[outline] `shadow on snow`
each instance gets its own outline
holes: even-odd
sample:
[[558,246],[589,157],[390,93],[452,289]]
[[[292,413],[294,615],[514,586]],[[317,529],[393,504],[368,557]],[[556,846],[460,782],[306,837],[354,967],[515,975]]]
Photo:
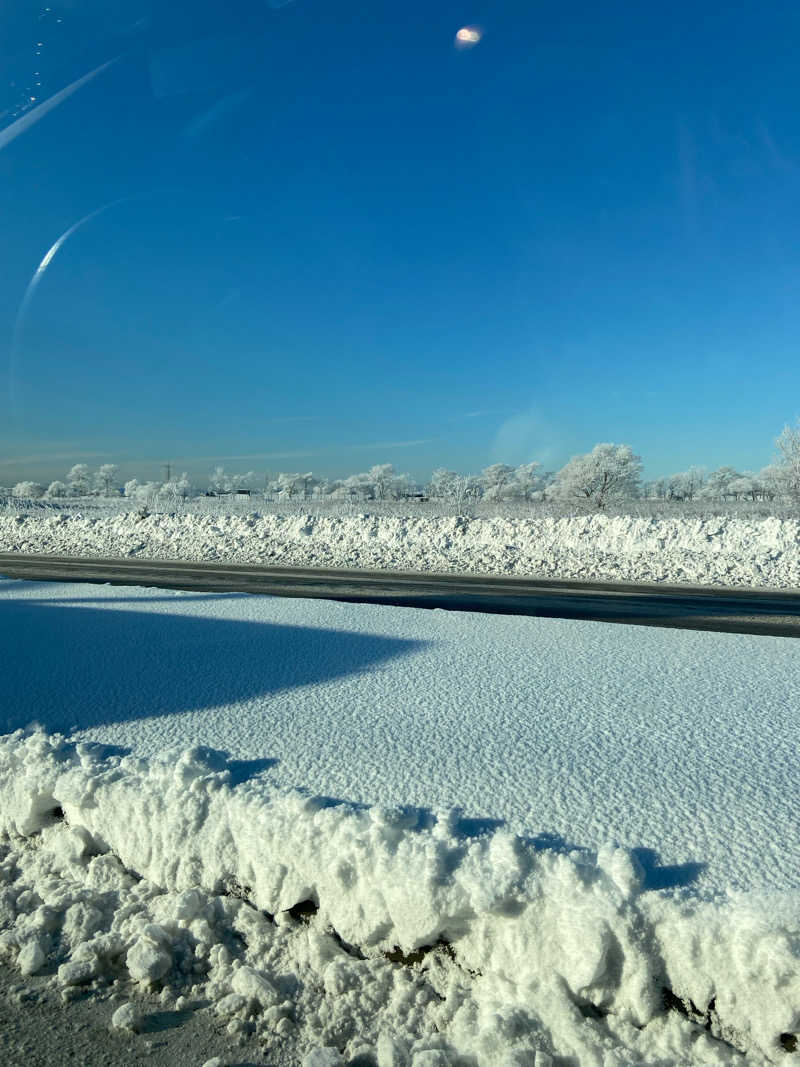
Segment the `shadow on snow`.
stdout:
[[[5,698],[0,713],[0,732],[9,732],[36,722],[50,732],[63,732],[245,701],[287,689],[324,683],[344,676],[368,672],[383,662],[421,650],[427,642],[317,628],[267,623],[66,606],[56,601],[31,602],[0,600],[0,643],[3,649],[3,686]],[[238,777],[250,773],[243,761]]]
[[[637,847],[629,849],[643,869],[642,890],[656,890],[691,886],[696,882],[707,867],[704,862],[689,862],[677,865],[662,865],[658,851],[650,848]],[[474,838],[492,835],[507,824],[504,819],[466,816],[461,809],[455,808],[450,826],[453,836],[464,845]],[[555,852],[561,854],[583,853],[590,860],[594,855],[591,849],[572,843],[557,833],[543,832],[534,836],[518,835],[523,844],[537,852]],[[394,808],[407,832],[431,831],[441,816],[429,808],[400,805]],[[316,795],[310,790],[297,790],[308,796],[311,804],[319,810],[342,806],[356,812],[369,810],[370,805],[324,795]],[[457,863],[461,856],[453,854],[452,860]]]

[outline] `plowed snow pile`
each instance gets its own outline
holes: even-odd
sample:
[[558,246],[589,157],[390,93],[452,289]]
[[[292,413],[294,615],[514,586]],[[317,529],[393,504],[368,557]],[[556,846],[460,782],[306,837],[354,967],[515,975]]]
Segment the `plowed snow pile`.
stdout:
[[546,577],[785,587],[800,587],[800,521],[727,517],[703,520],[591,516],[587,517],[528,519],[354,517],[154,515],[145,518],[126,514],[95,519],[64,515],[44,518],[34,516],[0,517],[0,550],[73,555],[199,560],[286,565],[512,574]]
[[800,781],[795,769],[800,663],[789,639],[251,596],[176,594],[160,590],[0,580],[0,639],[4,653],[0,739],[0,951],[25,975],[48,974],[64,993],[113,987],[131,1001],[114,1012],[114,1028],[135,1027],[137,989],[156,990],[166,1004],[208,1011],[230,1035],[256,1034],[268,1063],[394,1067],[563,1067],[784,1062],[800,1030]]
[[[0,748],[1,826],[9,836],[0,865],[0,944],[26,974],[42,968],[47,953],[61,961],[56,980],[66,988],[118,977],[179,996],[210,1000],[233,1034],[250,1024],[270,1049],[294,1039],[303,1053],[324,1047],[337,1051],[319,1064],[356,1063],[435,1065],[548,1064],[550,1054],[583,1064],[733,1064],[742,1059],[724,1040],[749,1051],[752,1064],[785,1057],[779,1036],[797,1028],[799,918],[796,898],[745,896],[714,904],[642,892],[641,871],[628,851],[610,846],[591,857],[539,851],[502,830],[465,844],[445,818],[420,830],[400,810],[326,808],[296,792],[234,790],[226,765],[195,749],[173,762],[109,756],[91,744],[72,745],[42,734],[6,736]],[[665,1012],[665,987],[699,1007],[698,1026],[677,1011]],[[420,954],[415,965],[412,951],[442,941],[450,945]]]

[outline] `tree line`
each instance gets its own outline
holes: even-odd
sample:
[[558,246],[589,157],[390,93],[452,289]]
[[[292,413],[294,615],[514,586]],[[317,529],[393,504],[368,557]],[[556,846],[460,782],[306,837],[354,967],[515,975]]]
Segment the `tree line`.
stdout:
[[[495,462],[476,475],[465,475],[438,467],[424,486],[414,483],[409,475],[397,472],[392,464],[378,464],[363,472],[339,479],[318,478],[312,472],[267,474],[263,480],[263,495],[278,500],[320,499],[365,501],[406,500],[410,498],[443,500],[459,508],[474,502],[580,502],[602,509],[612,502],[644,498],[670,501],[721,500],[764,500],[787,499],[800,506],[800,419],[796,428],[787,425],[776,440],[776,460],[756,473],[723,466],[711,471],[696,466],[670,476],[643,483],[643,460],[627,445],[599,443],[588,453],[574,456],[556,472],[545,471],[537,461],[514,466]],[[220,495],[256,489],[257,473],[231,474],[219,465],[209,475],[207,488],[194,484],[186,472],[162,482],[140,482],[134,478],[120,486],[117,465],[105,464],[93,471],[85,464],[75,464],[63,480],[52,481],[47,487],[31,481],[20,482],[10,490],[10,495],[24,499],[122,495],[139,501],[177,501],[204,494]]]

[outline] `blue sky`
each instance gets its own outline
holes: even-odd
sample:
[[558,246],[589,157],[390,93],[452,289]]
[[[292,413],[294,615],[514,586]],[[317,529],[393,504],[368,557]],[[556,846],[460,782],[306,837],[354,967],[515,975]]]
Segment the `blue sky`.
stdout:
[[[235,470],[309,470],[333,476],[388,461],[422,479],[437,465],[473,473],[489,463],[540,460],[550,470],[602,440],[629,444],[642,455],[649,478],[697,464],[758,468],[771,460],[776,433],[800,413],[800,73],[800,11],[794,3],[550,4],[518,0],[389,4],[318,0],[169,3],[76,0],[39,7],[19,1],[1,16],[0,138],[39,116],[0,148],[2,231],[0,247],[0,482],[60,476],[73,462],[119,461],[124,473],[156,478],[165,459],[199,477],[218,461]],[[45,114],[34,110],[52,95],[109,60],[115,60]],[[453,36],[464,24],[483,28],[478,45],[458,51]],[[27,293],[37,268],[56,240],[75,225]]]

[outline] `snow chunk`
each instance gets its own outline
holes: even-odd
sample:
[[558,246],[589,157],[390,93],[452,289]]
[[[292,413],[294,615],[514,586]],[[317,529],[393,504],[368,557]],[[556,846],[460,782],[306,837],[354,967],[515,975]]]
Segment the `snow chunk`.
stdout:
[[19,952],[17,959],[17,964],[23,976],[29,976],[38,972],[44,964],[46,958],[45,953],[37,941],[31,941],[22,947]]
[[137,1032],[139,1027],[139,1016],[133,1004],[128,1002],[118,1007],[113,1013],[111,1021],[111,1026],[115,1029]]
[[217,1014],[231,1016],[238,1015],[242,1015],[247,1011],[248,1002],[246,996],[233,992],[216,1001],[215,1008]]
[[344,1061],[339,1051],[335,1047],[329,1046],[316,1048],[312,1050],[305,1055],[302,1061],[302,1067],[343,1067]]
[[97,959],[75,959],[63,964],[58,968],[57,977],[60,984],[64,986],[74,986],[88,983],[97,975]]
[[137,981],[144,982],[155,982],[163,978],[171,968],[172,962],[170,953],[149,937],[143,935],[129,950],[127,956],[127,967],[132,978]]
[[384,1033],[379,1036],[376,1050],[378,1067],[407,1067],[409,1057],[406,1045],[396,1037]]
[[269,1008],[276,1005],[281,998],[275,986],[266,978],[247,966],[242,966],[235,971],[232,982],[233,991],[249,1000],[253,1000],[262,1008]]

